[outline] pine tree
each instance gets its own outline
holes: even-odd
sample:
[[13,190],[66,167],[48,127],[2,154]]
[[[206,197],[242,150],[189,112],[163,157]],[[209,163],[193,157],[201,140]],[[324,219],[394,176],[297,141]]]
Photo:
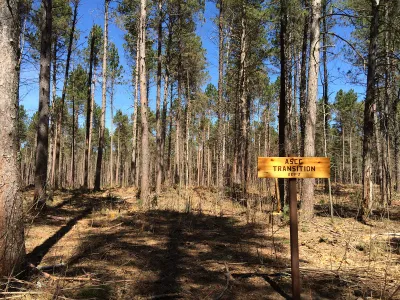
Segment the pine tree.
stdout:
[[0,51],[2,59],[2,66],[0,69],[0,101],[1,127],[0,136],[0,181],[2,184],[0,196],[0,212],[2,216],[0,220],[0,276],[8,278],[14,275],[20,274],[24,267],[25,257],[24,225],[22,196],[20,190],[20,172],[18,164],[18,142],[17,138],[18,128],[17,118],[18,112],[18,100],[17,96],[18,82],[18,42],[20,28],[19,19],[18,1],[0,1],[0,20],[2,20],[2,26],[0,38]]
[[40,63],[39,96],[39,122],[37,132],[36,164],[35,171],[35,194],[34,199],[36,207],[40,208],[45,206],[45,198],[47,179],[48,147],[49,114],[50,90],[50,76],[51,54],[52,21],[52,0],[43,0],[41,10],[42,10],[41,37]]

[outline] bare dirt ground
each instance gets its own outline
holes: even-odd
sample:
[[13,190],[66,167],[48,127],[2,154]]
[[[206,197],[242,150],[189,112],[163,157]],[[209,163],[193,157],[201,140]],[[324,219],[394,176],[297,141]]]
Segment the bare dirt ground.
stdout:
[[[164,192],[152,209],[143,209],[136,197],[137,191],[132,188],[120,188],[98,193],[85,193],[78,191],[56,192],[53,200],[42,214],[35,216],[30,214],[26,230],[28,261],[39,268],[25,280],[10,279],[7,287],[2,293],[3,297],[17,299],[290,299],[291,293],[289,229],[287,213],[280,216],[272,214],[269,199],[259,195],[253,198],[250,212],[244,204],[226,197],[222,198],[209,189],[196,188],[185,191],[171,188]],[[311,223],[299,224],[300,263],[303,299],[400,299],[400,201],[394,201],[389,212],[375,213],[367,225],[356,221],[359,186],[351,188],[334,186],[335,217],[332,221],[329,215],[328,197],[320,191],[316,194],[316,216]],[[26,203],[32,202],[32,191],[25,192]]]

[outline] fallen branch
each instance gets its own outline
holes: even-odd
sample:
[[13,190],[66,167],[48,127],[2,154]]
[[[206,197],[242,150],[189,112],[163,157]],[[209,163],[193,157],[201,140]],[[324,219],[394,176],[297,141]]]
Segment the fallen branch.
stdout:
[[225,264],[225,273],[226,281],[226,285],[224,289],[216,299],[217,300],[221,299],[225,292],[228,290],[231,279],[233,281],[234,279],[231,274],[227,265],[225,261],[224,266]]
[[60,264],[53,265],[43,266],[37,266],[37,269],[42,271],[55,269],[58,268],[65,267],[65,264],[64,263],[60,263]]
[[114,225],[110,227],[105,228],[105,230],[109,230],[119,226],[123,224],[123,222],[120,223],[115,225]]
[[170,294],[164,294],[151,296],[145,299],[160,299],[172,297],[171,298],[181,297],[181,294],[177,293],[174,293]]
[[397,288],[388,299],[390,300],[393,299],[396,294],[400,289],[400,284]]
[[99,282],[101,281],[90,277],[65,277],[55,276],[43,271],[44,270],[40,269],[32,264],[33,263],[29,263],[28,266],[38,272],[46,278],[48,278],[54,281],[92,281]]

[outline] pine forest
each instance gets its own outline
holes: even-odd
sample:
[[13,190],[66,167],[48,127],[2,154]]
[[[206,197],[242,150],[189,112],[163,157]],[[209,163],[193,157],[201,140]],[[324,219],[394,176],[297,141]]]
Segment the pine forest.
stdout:
[[7,299],[194,299],[400,299],[400,0],[0,0],[0,297]]

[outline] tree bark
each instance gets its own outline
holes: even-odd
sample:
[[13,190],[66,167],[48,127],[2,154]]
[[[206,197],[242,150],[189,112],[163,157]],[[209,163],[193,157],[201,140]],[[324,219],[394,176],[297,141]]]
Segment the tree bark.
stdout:
[[372,203],[372,191],[373,187],[372,178],[372,161],[371,157],[372,151],[372,143],[374,131],[374,110],[376,63],[376,57],[379,17],[379,0],[371,0],[371,13],[372,15],[369,39],[370,41],[368,52],[367,90],[366,91],[366,96],[364,112],[363,141],[363,197],[360,217],[365,222],[369,216],[370,208],[370,203]]
[[162,56],[162,24],[163,20],[162,5],[162,0],[158,0],[158,18],[157,57],[157,74],[156,107],[156,145],[157,149],[156,160],[156,197],[161,193],[161,188],[163,173],[163,162],[162,141],[161,116],[160,108],[161,100],[161,90]]
[[187,104],[186,103],[185,119],[185,138],[184,151],[185,169],[184,167],[185,173],[185,188],[187,188],[190,184],[190,177],[189,156],[189,149],[190,127],[190,121],[189,121],[191,114],[191,104],[190,93],[189,74],[188,70],[186,70],[187,76],[186,98]]
[[168,178],[169,178],[168,182],[172,183],[173,182],[171,174],[172,174],[171,163],[172,143],[172,136],[173,116],[172,112],[173,100],[173,84],[171,84],[170,89],[171,89],[170,94],[170,105],[169,122],[169,126],[168,145],[167,166],[168,174]]
[[99,191],[101,186],[101,176],[103,155],[104,141],[105,124],[106,104],[106,99],[107,77],[107,61],[108,39],[108,14],[109,4],[110,0],[105,0],[104,28],[103,53],[103,66],[102,75],[103,79],[102,86],[102,105],[100,125],[99,144],[98,149],[98,153],[96,167],[96,171],[94,189],[95,191]]
[[139,64],[140,80],[140,84],[141,118],[141,129],[142,133],[141,144],[141,172],[140,197],[142,201],[146,206],[150,206],[149,195],[149,163],[150,159],[148,135],[149,134],[148,121],[148,107],[147,86],[146,53],[146,0],[141,0],[140,4],[140,28],[139,32],[140,40],[140,55]]
[[[300,156],[304,156],[304,140],[305,130],[306,108],[306,100],[307,94],[306,96],[307,86],[307,52],[308,46],[309,24],[309,17],[308,11],[304,18],[303,34],[301,55],[300,86],[299,100],[300,106],[300,128],[301,136],[300,141],[301,139],[300,146]],[[305,0],[303,4],[304,7],[307,8],[308,0]]]
[[[71,178],[70,183],[72,188],[75,188],[75,173],[76,175],[75,168],[75,152],[76,136],[75,132],[77,119],[76,115],[77,115],[75,108],[75,97],[73,94],[72,98],[72,142],[71,157],[72,155],[71,164]],[[74,83],[72,83],[72,85],[73,93],[75,93],[74,87]]]
[[52,0],[42,0],[41,41],[40,59],[39,92],[39,119],[37,131],[36,165],[35,172],[35,190],[34,199],[36,207],[43,207],[45,204],[45,198],[47,179],[48,146],[49,116],[50,88],[50,77],[51,55],[52,20]]
[[[287,41],[287,0],[281,0],[280,17],[280,90],[279,113],[279,131],[278,135],[279,143],[279,156],[283,157],[287,155],[285,147],[285,136],[287,129],[288,124],[287,107],[286,108],[287,102],[286,100],[287,96],[286,86],[287,72],[287,53],[286,49]],[[284,180],[280,178],[278,181],[279,192],[279,196],[281,203],[281,209],[284,205]]]
[[[329,130],[329,95],[328,90],[329,92],[328,69],[328,47],[327,34],[328,30],[327,17],[327,11],[328,7],[327,4],[328,0],[323,0],[323,6],[322,10],[323,12],[322,25],[323,31],[322,35],[323,49],[323,55],[322,59],[323,63],[323,73],[324,71],[323,80],[323,125],[324,133],[323,131],[324,141],[324,155],[326,158],[328,154],[327,143],[327,134]],[[326,194],[328,191],[331,198],[330,191],[331,187],[330,186],[330,179],[324,179],[324,187]]]
[[[315,141],[316,119],[316,104],[318,96],[318,82],[319,66],[320,44],[319,38],[320,32],[319,22],[321,11],[321,0],[311,0],[311,17],[310,40],[310,60],[309,64],[308,87],[307,116],[305,124],[305,133],[304,156],[315,157]],[[315,178],[308,178],[303,181],[302,197],[303,203],[302,210],[303,208],[303,220],[310,220],[314,214],[314,192]]]
[[136,68],[134,76],[134,101],[133,124],[133,133],[132,149],[131,166],[131,178],[132,184],[136,184],[136,171],[138,162],[137,155],[137,132],[138,110],[138,93],[139,71],[139,55],[140,49],[139,38],[137,38],[136,61]]
[[240,86],[239,90],[240,100],[239,98],[240,114],[240,133],[241,137],[240,150],[240,177],[244,195],[245,196],[248,186],[247,178],[248,158],[247,148],[248,144],[248,124],[247,117],[248,113],[247,109],[248,107],[247,102],[248,98],[247,91],[247,75],[246,71],[247,67],[247,53],[248,49],[247,44],[247,33],[246,18],[245,14],[246,14],[245,6],[243,4],[243,8],[241,20],[241,31],[240,54],[240,59],[239,82]]
[[20,28],[19,19],[18,1],[14,0],[0,2],[0,19],[2,23],[0,30],[0,50],[2,61],[2,65],[0,69],[0,111],[1,119],[0,142],[0,218],[0,277],[7,277],[18,274],[23,270],[25,259],[24,226],[23,205],[22,196],[20,190],[20,176],[18,160],[18,136],[17,138],[18,126],[18,91],[18,42]]
[[95,35],[92,34],[90,47],[89,68],[88,83],[87,104],[86,127],[85,146],[84,169],[84,182],[83,186],[86,190],[88,188],[89,166],[90,155],[91,139],[92,117],[92,87],[93,67],[94,51],[95,39]]
[[[113,169],[114,171],[113,164],[113,159],[114,133],[114,127],[113,104],[113,98],[114,80],[115,79],[111,78],[111,84],[110,103],[110,115],[111,119],[110,126],[110,158],[109,162],[110,178],[110,187],[114,187]],[[114,173],[116,174],[115,179],[118,173]]]
[[398,91],[397,98],[393,103],[393,115],[395,116],[394,129],[395,133],[394,142],[394,153],[395,175],[395,191],[400,194],[400,159],[399,146],[400,140],[399,135],[399,131],[398,108],[398,104],[400,100],[400,88]]
[[48,164],[47,177],[50,178],[49,183],[50,188],[53,188],[53,178],[54,174],[53,169],[53,149],[54,145],[53,144],[55,137],[56,124],[55,120],[56,112],[56,101],[57,79],[57,38],[55,38],[53,42],[53,51],[52,58],[53,62],[52,87],[52,91],[51,96],[52,100],[50,106],[50,116],[49,120],[50,124],[49,148],[48,151],[49,151]]
[[[223,30],[224,10],[224,0],[219,0],[219,19],[218,23],[219,35],[219,48],[218,71],[218,93],[217,116],[218,121],[217,136],[217,144],[219,149],[222,149],[223,119],[222,107],[223,103],[223,83],[224,61],[224,34]],[[223,188],[224,183],[223,172],[224,172],[222,164],[223,159],[222,154],[219,150],[218,155],[218,165],[217,184],[219,193],[221,193]]]

